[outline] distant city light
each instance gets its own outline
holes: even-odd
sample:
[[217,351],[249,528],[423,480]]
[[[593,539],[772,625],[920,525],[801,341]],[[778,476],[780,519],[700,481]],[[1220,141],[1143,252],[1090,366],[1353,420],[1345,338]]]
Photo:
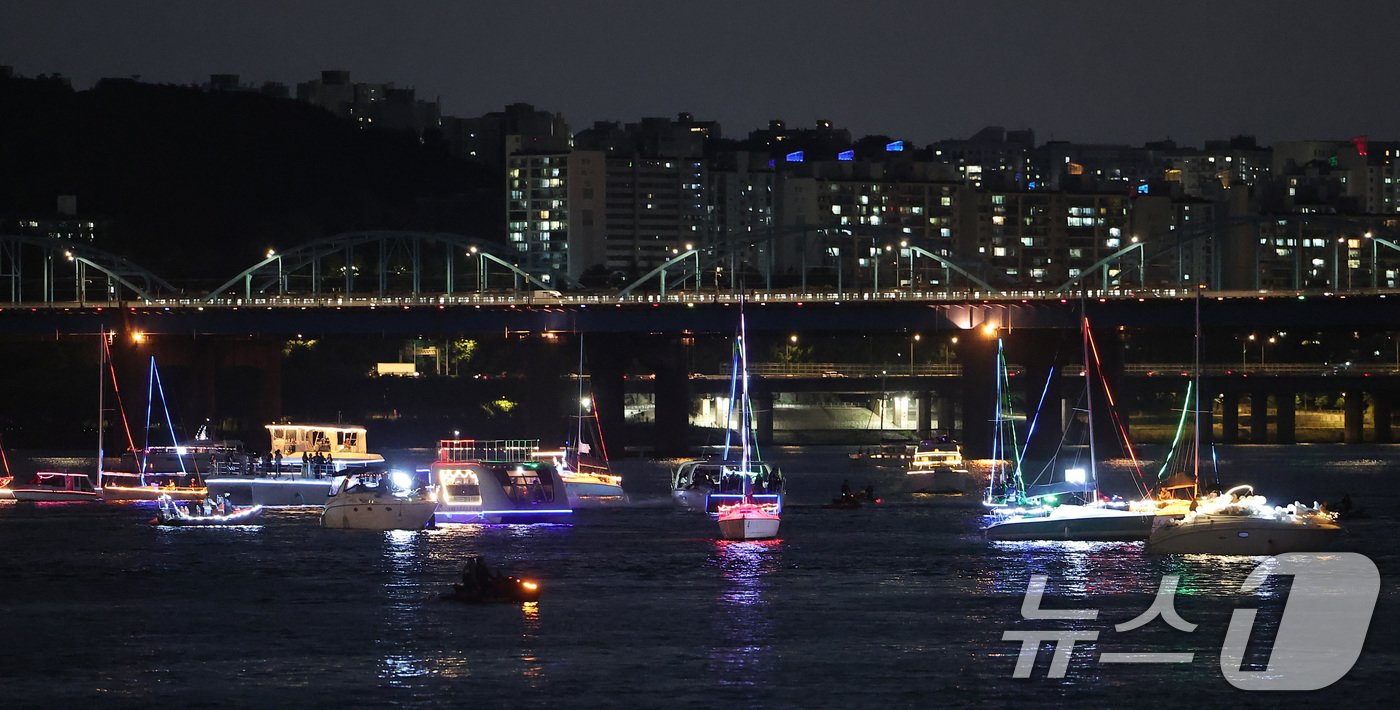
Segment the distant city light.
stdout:
[[852,161],[856,158],[853,150],[847,150],[839,153],[838,158],[839,161]]
[[786,162],[797,163],[804,162],[805,158],[804,151],[793,151],[795,152],[788,153],[785,158]]
[[885,148],[886,152],[900,152],[904,151],[904,140],[897,140],[887,144]]

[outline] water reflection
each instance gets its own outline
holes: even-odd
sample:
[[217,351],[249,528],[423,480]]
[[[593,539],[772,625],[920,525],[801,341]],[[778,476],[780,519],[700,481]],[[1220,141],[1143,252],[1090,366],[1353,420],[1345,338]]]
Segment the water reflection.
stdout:
[[979,591],[996,595],[1023,595],[1031,575],[1046,575],[1050,582],[1050,591],[1054,594],[1081,597],[1102,594],[1112,595],[1151,592],[1157,587],[1144,573],[1148,567],[1141,543],[1126,542],[1054,541],[989,542],[992,554],[987,557],[987,564],[980,567],[977,584]]
[[383,623],[379,639],[385,650],[381,663],[380,677],[392,686],[406,685],[413,679],[429,675],[431,660],[420,657],[412,643],[419,635],[421,596],[420,587],[416,580],[428,539],[427,531],[390,530],[383,533],[383,558],[387,564],[387,580],[384,585],[384,612],[380,617]]
[[521,660],[523,664],[521,671],[521,675],[530,689],[538,689],[544,677],[543,668],[543,663],[539,656],[537,649],[541,627],[540,612],[538,602],[526,602],[521,605],[521,616],[522,620],[521,631]]
[[721,685],[759,686],[774,670],[772,605],[767,597],[769,585],[765,577],[781,567],[782,540],[750,541],[716,541],[709,564],[719,568],[721,575],[718,615],[709,656],[712,666],[717,666],[719,681]]

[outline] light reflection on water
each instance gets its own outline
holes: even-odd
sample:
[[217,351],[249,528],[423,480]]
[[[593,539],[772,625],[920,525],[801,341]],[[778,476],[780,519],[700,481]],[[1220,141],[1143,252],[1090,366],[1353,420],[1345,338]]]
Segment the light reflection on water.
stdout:
[[765,576],[781,567],[783,542],[779,539],[759,541],[741,541],[717,540],[708,565],[718,568],[721,577],[715,623],[716,633],[709,649],[710,663],[717,668],[719,683],[723,685],[752,686],[760,684],[773,670],[772,644],[773,618],[766,594],[769,590]]

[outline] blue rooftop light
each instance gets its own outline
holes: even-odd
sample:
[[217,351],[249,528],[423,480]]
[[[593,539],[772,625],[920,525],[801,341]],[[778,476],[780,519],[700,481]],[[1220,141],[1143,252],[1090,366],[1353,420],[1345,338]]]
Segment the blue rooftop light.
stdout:
[[1145,184],[1141,184],[1137,186],[1137,194],[1145,195],[1149,194],[1149,185]]
[[804,151],[799,150],[787,154],[785,158],[786,162],[797,163],[804,162],[805,158]]
[[838,156],[838,160],[843,161],[854,161],[854,150],[847,150],[839,153]]
[[904,151],[904,140],[896,140],[886,145],[885,150],[888,152],[900,152]]

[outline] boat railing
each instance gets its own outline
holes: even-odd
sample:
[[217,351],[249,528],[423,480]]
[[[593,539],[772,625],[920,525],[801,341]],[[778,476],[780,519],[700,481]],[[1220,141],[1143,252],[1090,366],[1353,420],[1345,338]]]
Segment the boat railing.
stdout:
[[208,477],[265,477],[295,479],[329,479],[338,475],[333,461],[318,462],[313,460],[285,459],[280,462],[263,460],[258,457],[244,455],[229,458],[225,460],[214,459]]
[[496,462],[515,463],[537,461],[540,448],[540,439],[449,439],[439,441],[438,462]]

